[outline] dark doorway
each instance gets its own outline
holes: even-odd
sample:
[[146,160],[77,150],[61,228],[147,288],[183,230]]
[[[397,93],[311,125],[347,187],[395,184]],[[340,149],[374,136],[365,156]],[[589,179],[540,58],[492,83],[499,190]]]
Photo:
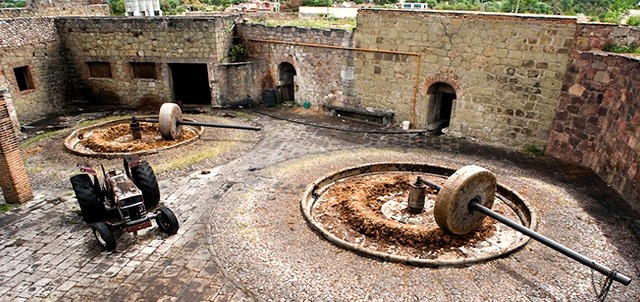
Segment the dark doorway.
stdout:
[[211,104],[212,99],[209,84],[207,68],[207,64],[191,64],[175,63],[169,65],[172,77],[173,91],[175,102],[187,104]]
[[294,76],[296,76],[296,72],[295,68],[291,63],[284,62],[279,65],[278,69],[279,79],[279,83],[277,87],[276,87],[280,100],[285,101],[295,101],[295,96],[294,94],[295,90],[295,83]]
[[456,98],[456,93],[452,86],[445,83],[435,83],[429,88],[428,92],[429,98],[427,108],[427,130],[440,130],[449,126],[453,107],[453,103]]

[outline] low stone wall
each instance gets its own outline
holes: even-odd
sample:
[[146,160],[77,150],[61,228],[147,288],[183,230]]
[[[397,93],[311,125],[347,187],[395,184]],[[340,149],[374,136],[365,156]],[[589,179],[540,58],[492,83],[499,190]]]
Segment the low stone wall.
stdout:
[[[20,18],[14,19],[0,20],[0,69],[5,76],[8,83],[6,91],[11,96],[7,98],[10,108],[14,106],[21,125],[55,112],[62,108],[65,101],[64,93],[67,67],[61,64],[59,53],[60,49],[59,39],[52,18]],[[26,77],[30,77],[30,86],[20,89],[17,77]]]
[[576,41],[575,49],[580,51],[603,50],[605,46],[610,44],[621,45],[640,45],[640,28],[628,26],[611,24],[591,23],[582,23],[578,25],[576,33]]
[[66,6],[33,8],[14,8],[0,9],[0,19],[9,18],[42,17],[49,16],[109,16],[111,13],[109,4],[95,4],[93,5]]
[[256,61],[252,62],[230,63],[217,65],[218,72],[220,79],[217,84],[219,88],[219,93],[218,97],[221,106],[241,105],[245,105],[249,103],[258,103],[261,99],[262,87],[259,81],[264,75],[266,68],[264,61]]
[[551,132],[547,152],[550,156],[589,167],[614,188],[636,209],[640,209],[640,176],[638,172],[640,161],[640,101],[640,76],[640,58],[621,55],[592,52],[574,52],[569,63],[556,116],[555,124]]
[[352,46],[351,33],[345,30],[335,29],[317,29],[289,26],[283,26],[273,27],[255,24],[243,24],[238,26],[238,33],[247,49],[249,56],[266,62],[266,72],[255,75],[259,77],[256,82],[260,84],[261,88],[273,88],[281,84],[279,77],[279,67],[281,63],[290,63],[295,69],[295,100],[300,104],[307,101],[314,105],[320,106],[328,104],[341,105],[352,104],[357,101],[350,94],[350,87],[353,82],[353,52],[346,49]]

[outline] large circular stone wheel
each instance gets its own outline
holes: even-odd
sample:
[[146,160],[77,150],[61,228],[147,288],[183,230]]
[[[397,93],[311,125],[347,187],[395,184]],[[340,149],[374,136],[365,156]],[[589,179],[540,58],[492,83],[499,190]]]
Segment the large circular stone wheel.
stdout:
[[179,138],[181,133],[182,125],[178,123],[182,121],[182,113],[180,108],[177,104],[173,103],[164,103],[161,107],[159,113],[158,119],[159,125],[159,130],[163,139],[168,140],[175,140]]
[[479,212],[470,210],[469,205],[472,201],[476,201],[486,207],[490,209],[493,205],[497,183],[495,175],[488,170],[478,166],[473,165],[465,166],[458,170],[446,180],[444,185],[437,195],[434,211],[435,220],[440,228],[451,233],[460,235],[469,233],[480,226],[486,216]]

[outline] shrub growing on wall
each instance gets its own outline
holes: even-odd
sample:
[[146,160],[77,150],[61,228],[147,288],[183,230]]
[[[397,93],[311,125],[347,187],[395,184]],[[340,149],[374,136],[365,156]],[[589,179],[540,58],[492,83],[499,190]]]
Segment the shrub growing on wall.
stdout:
[[246,57],[246,53],[244,48],[242,44],[236,44],[232,45],[230,49],[229,48],[228,57],[230,62],[238,62],[243,61]]

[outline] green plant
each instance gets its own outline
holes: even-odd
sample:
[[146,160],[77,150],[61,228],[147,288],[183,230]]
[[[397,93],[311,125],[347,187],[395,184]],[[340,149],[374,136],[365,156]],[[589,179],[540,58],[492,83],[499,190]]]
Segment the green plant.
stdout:
[[242,61],[246,58],[246,54],[244,46],[241,44],[233,44],[229,50],[228,55],[228,57],[230,62],[238,62]]
[[534,145],[527,145],[523,148],[525,152],[535,156],[544,156],[545,151],[544,148],[541,149]]
[[45,132],[43,133],[27,139],[20,144],[21,149],[26,149],[35,144],[46,139],[55,135],[63,131],[64,130],[59,130],[55,131]]
[[5,203],[0,205],[0,213],[4,213],[16,207],[17,207],[17,205]]
[[630,16],[627,21],[627,25],[632,26],[640,26],[640,16]]
[[602,49],[606,52],[619,53],[640,53],[640,46],[634,45],[635,44],[628,45],[608,44]]

